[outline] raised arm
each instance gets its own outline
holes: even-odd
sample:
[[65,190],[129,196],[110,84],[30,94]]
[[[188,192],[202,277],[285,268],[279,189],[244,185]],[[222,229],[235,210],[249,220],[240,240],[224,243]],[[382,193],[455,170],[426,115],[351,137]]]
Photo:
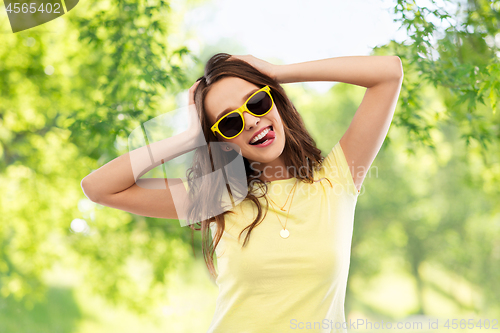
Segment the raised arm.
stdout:
[[168,183],[181,183],[180,179],[168,179],[161,178],[139,179],[144,174],[161,164],[188,152],[202,145],[204,141],[193,98],[197,83],[189,89],[190,99],[188,110],[190,121],[189,130],[176,135],[139,148],[119,156],[88,175],[81,182],[81,186],[86,196],[94,202],[140,215],[163,218],[185,218],[179,215],[184,207],[175,207],[172,197],[177,196],[187,199],[187,194],[184,188],[175,187],[175,193],[168,187]]
[[161,140],[126,153],[114,159],[88,175],[81,182],[82,188],[89,199],[95,201],[99,198],[121,192],[126,190],[138,182],[140,177],[154,168],[161,164],[175,158],[196,148],[192,137],[188,133],[184,132],[174,136]]
[[273,65],[271,71],[278,82],[284,83],[308,81],[336,81],[367,87],[364,97],[353,118],[350,125],[339,141],[352,174],[354,183],[359,191],[367,172],[379,151],[387,134],[395,110],[403,79],[403,70],[400,58],[396,56],[351,56],[332,58],[286,65]]

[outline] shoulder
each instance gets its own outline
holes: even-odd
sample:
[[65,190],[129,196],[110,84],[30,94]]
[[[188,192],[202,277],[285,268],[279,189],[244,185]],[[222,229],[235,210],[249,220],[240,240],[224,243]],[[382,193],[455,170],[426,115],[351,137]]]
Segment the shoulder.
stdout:
[[343,185],[347,192],[351,194],[356,196],[359,194],[359,190],[355,186],[351,171],[348,164],[341,145],[339,140],[324,159],[321,165],[321,170],[319,174],[322,177],[328,177],[332,181],[343,184]]

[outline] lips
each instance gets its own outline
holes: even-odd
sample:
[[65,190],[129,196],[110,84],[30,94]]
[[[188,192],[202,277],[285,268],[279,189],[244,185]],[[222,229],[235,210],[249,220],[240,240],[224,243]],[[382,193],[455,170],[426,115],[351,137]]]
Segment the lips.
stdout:
[[263,128],[253,136],[252,137],[249,141],[248,143],[251,144],[251,143],[255,137],[256,137],[260,134],[265,130],[269,128],[270,128],[271,132],[272,130],[272,125],[270,125],[268,126]]

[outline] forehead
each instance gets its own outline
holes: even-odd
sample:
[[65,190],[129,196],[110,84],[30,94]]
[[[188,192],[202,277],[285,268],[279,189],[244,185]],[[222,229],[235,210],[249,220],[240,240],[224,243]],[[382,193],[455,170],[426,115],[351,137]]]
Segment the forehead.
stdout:
[[234,77],[226,77],[213,84],[206,96],[205,101],[205,108],[208,116],[211,121],[214,122],[217,116],[227,109],[233,110],[238,108],[246,101],[248,93],[259,88],[259,87],[243,79]]

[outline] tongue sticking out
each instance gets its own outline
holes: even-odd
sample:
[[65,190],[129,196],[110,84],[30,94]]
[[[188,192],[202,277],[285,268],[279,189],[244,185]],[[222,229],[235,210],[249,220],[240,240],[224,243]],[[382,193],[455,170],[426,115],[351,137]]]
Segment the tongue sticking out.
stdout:
[[253,145],[257,145],[262,143],[266,141],[266,140],[273,139],[275,138],[275,134],[274,131],[270,130],[264,137],[254,143],[251,144]]

